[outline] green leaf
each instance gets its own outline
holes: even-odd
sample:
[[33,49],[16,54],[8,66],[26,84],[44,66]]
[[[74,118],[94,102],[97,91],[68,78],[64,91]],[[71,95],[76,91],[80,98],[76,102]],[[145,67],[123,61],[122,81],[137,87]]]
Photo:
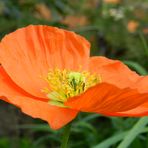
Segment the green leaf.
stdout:
[[53,133],[57,132],[53,130],[48,126],[50,125],[47,124],[24,124],[26,125],[22,125],[17,128],[28,129],[30,129],[38,132],[39,131],[45,131]]
[[123,132],[119,134],[117,134],[109,138],[97,145],[92,148],[108,148],[112,145],[115,144],[120,141],[126,136],[128,132],[126,131],[127,132]]
[[[118,134],[112,136],[108,138],[102,142],[92,148],[109,148],[113,145],[125,138],[125,137],[129,135],[130,131],[131,130],[123,132],[122,132]],[[142,133],[147,133],[148,132],[148,128],[145,128],[141,130],[139,134]]]
[[148,117],[144,117],[140,119],[139,120],[129,132],[125,137],[122,142],[121,142],[117,148],[128,148],[128,147],[137,136],[138,135],[140,134],[148,123]]
[[124,63],[135,70],[140,74],[143,75],[147,75],[147,73],[148,73],[144,67],[137,63],[132,61],[123,61]]
[[147,56],[148,58],[148,46],[145,38],[142,32],[139,32],[139,36],[142,42],[145,53]]

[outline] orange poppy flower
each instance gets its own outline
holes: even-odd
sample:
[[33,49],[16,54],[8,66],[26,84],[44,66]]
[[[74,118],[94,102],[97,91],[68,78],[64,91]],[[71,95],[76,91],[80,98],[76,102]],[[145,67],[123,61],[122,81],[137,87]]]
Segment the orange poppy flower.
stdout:
[[72,32],[52,27],[39,25],[35,26],[31,25],[30,26],[20,29],[4,37],[0,44],[0,97],[1,99],[17,106],[25,113],[35,118],[39,118],[48,122],[52,129],[58,129],[65,125],[76,117],[79,112],[92,112],[112,116],[143,116],[148,114],[148,102],[147,104],[148,92],[147,88],[148,84],[148,77],[140,76],[131,70],[118,60],[113,60],[102,57],[89,57],[89,52],[90,46],[89,42],[82,37]]

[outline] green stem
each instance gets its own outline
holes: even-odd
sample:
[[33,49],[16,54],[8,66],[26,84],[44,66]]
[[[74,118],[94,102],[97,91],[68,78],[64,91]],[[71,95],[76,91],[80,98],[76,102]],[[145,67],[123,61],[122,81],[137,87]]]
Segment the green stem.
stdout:
[[62,137],[61,148],[67,148],[69,136],[70,134],[71,124],[73,123],[71,123],[67,124],[64,128],[64,129]]
[[141,32],[139,32],[139,36],[143,44],[144,49],[145,51],[145,53],[148,57],[148,46],[146,40],[144,36]]
[[119,144],[117,148],[128,148],[129,146],[139,133],[141,133],[142,130],[143,132],[143,130],[148,123],[148,117],[144,117],[140,119],[139,120],[129,132],[127,136],[125,136],[125,137],[121,143]]

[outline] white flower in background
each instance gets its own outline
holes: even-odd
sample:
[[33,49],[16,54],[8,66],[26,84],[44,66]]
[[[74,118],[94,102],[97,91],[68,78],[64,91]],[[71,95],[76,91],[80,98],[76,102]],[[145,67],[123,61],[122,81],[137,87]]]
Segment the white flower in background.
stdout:
[[116,21],[120,20],[124,18],[124,9],[115,9],[113,8],[109,10],[109,15],[113,17]]

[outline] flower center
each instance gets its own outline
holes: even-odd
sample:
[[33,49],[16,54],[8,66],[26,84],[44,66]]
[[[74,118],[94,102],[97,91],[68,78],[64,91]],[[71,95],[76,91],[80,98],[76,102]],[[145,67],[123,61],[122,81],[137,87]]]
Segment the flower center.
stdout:
[[84,92],[89,88],[101,82],[101,77],[95,74],[91,74],[88,72],[84,71],[82,72],[78,72],[64,69],[64,70],[55,69],[53,70],[49,70],[46,80],[48,82],[49,86],[49,88],[44,89],[44,92],[47,93],[48,98],[50,98],[50,99],[49,103],[53,105],[59,106],[62,107],[67,107],[65,106],[64,106],[64,102],[66,102],[68,98],[73,97],[79,95]]

